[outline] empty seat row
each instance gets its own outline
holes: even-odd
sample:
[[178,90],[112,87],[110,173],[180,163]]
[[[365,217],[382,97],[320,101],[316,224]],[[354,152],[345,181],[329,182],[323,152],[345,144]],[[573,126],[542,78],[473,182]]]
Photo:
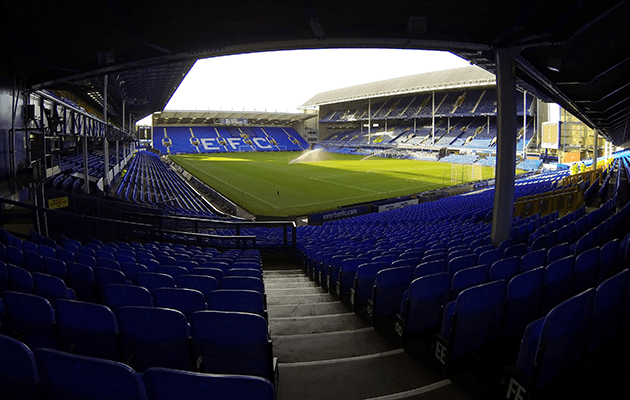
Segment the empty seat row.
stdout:
[[246,398],[266,400],[274,399],[274,385],[266,378],[237,374],[215,374],[199,373],[166,368],[152,367],[140,374],[130,367],[118,362],[71,354],[55,350],[42,348],[33,352],[21,342],[0,334],[0,391],[9,398],[51,400],[71,400],[86,399],[119,400],[168,400],[176,398],[185,398],[191,400],[213,398]]

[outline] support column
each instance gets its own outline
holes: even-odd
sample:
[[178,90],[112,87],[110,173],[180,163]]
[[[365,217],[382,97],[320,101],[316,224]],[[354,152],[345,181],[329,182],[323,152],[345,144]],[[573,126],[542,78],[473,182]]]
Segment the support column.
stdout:
[[81,139],[83,143],[82,142],[83,154],[83,159],[84,181],[84,190],[85,194],[89,194],[90,192],[89,184],[88,165],[88,142],[87,144],[88,137],[86,136],[82,136]]
[[526,138],[527,118],[527,109],[526,105],[527,97],[527,93],[525,90],[523,93],[523,147],[522,156],[524,161],[526,158]]
[[436,145],[435,144],[435,91],[432,91],[432,146]]
[[492,222],[491,239],[493,245],[497,246],[506,239],[510,238],[513,212],[515,173],[517,126],[516,103],[516,82],[513,69],[513,55],[510,49],[501,48],[495,51],[497,71],[497,89],[498,107],[497,124],[498,128],[497,141],[497,156],[495,193]]
[[105,131],[103,140],[104,162],[103,189],[103,190],[106,195],[109,194],[110,189],[109,174],[109,146],[107,138],[108,128],[108,87],[108,75],[105,75],[104,80],[103,105],[103,117],[105,124]]
[[368,144],[372,143],[371,142],[371,104],[371,100],[372,99],[368,98]]
[[594,136],[593,155],[593,164],[592,168],[594,172],[597,168],[598,150],[598,129],[594,129]]

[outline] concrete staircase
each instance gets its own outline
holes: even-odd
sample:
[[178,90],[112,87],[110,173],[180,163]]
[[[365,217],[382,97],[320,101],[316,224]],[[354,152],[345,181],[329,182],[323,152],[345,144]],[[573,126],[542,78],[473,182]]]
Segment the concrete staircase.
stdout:
[[348,305],[343,304],[309,279],[296,264],[295,269],[265,270],[264,275],[268,306],[270,330],[274,345],[274,355],[278,357],[279,369],[278,400],[325,399],[433,399],[444,398],[463,399],[472,398],[450,380],[442,379],[437,369],[432,367],[427,359],[422,362],[370,327],[366,320],[353,312]]

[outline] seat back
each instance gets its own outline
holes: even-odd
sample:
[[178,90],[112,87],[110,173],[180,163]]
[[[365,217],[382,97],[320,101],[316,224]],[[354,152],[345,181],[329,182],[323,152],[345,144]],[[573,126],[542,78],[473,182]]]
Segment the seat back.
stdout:
[[571,296],[572,292],[574,265],[574,256],[568,256],[550,263],[545,269],[545,274],[543,290],[543,297],[541,307],[541,311],[543,315],[547,313],[553,308]]
[[508,281],[517,274],[519,270],[520,260],[520,256],[514,256],[502,259],[497,261],[491,266],[489,274],[489,280],[491,281],[504,279],[504,280]]
[[213,291],[208,298],[208,309],[218,311],[247,312],[265,316],[264,301],[264,297],[258,291],[244,290],[230,290],[222,289]]
[[75,292],[78,300],[82,301],[91,302],[97,301],[96,300],[95,279],[93,269],[86,265],[74,262],[66,262],[67,274],[66,282]]
[[220,287],[223,289],[253,290],[258,292],[264,295],[264,286],[262,280],[258,278],[253,277],[241,276],[224,276],[220,283]]
[[441,273],[433,274],[414,279],[409,286],[409,291],[407,301],[404,298],[401,307],[401,315],[405,321],[408,333],[418,333],[432,331],[436,330],[440,325],[442,313],[442,307],[448,302],[450,295],[450,290],[451,276],[446,271]]
[[258,376],[272,380],[272,367],[271,353],[268,336],[268,329],[266,320],[261,316],[248,313],[213,311],[201,311],[192,314],[191,321],[193,343],[196,355],[202,358],[201,368],[202,372],[225,374],[236,374]]
[[182,275],[188,274],[189,272],[186,268],[174,265],[160,265],[157,270],[158,273],[166,274],[171,276],[175,282],[176,280],[177,282],[178,277]]
[[372,295],[372,300],[374,305],[373,314],[374,317],[379,317],[393,315],[399,311],[401,299],[405,290],[407,290],[413,278],[414,267],[396,267],[394,268],[386,268],[378,272],[375,279]]
[[155,307],[172,308],[181,312],[189,318],[192,313],[196,311],[206,310],[207,306],[204,295],[200,292],[194,289],[178,288],[170,288],[162,287],[154,290],[153,294]]
[[32,293],[34,287],[33,278],[30,272],[18,266],[11,264],[7,264],[8,280],[8,285],[10,290],[16,291],[24,293]]
[[145,288],[141,286],[114,284],[108,284],[103,287],[104,303],[108,307],[115,312],[118,308],[126,306],[136,306],[153,307],[153,300],[149,291]]
[[40,349],[34,352],[40,375],[40,381],[44,398],[52,400],[80,400],[89,399],[112,400],[147,400],[141,378],[131,367],[121,363],[46,349]]
[[181,275],[178,279],[177,283],[177,287],[183,288],[194,289],[199,291],[204,294],[207,304],[211,292],[219,289],[219,283],[217,279],[211,276],[199,275],[192,275]]
[[574,268],[575,272],[574,283],[574,292],[579,293],[591,287],[597,287],[597,283],[599,262],[600,248],[598,247],[594,247],[584,251],[575,257],[575,263]]
[[42,297],[30,294],[10,291],[5,291],[2,295],[4,308],[10,329],[20,333],[23,335],[22,341],[31,349],[36,349],[42,347],[52,348],[54,349],[58,348],[58,343],[55,330],[55,313],[49,301]]
[[544,248],[539,250],[536,250],[529,253],[525,254],[521,257],[520,266],[520,272],[524,272],[540,267],[546,266],[547,262],[547,252]]
[[443,272],[447,272],[446,268],[447,266],[446,260],[435,260],[433,261],[429,261],[420,263],[415,269],[414,274],[414,279],[429,275],[435,274]]
[[454,274],[451,281],[451,298],[455,299],[461,291],[470,287],[485,283],[488,281],[490,267],[488,264],[467,268],[459,271]]
[[92,357],[96,357],[116,361],[121,360],[116,335],[118,331],[117,323],[113,313],[108,307],[99,304],[62,299],[55,302],[58,329],[63,350],[73,349],[74,353]]
[[219,399],[223,398],[269,400],[275,400],[273,384],[269,380],[254,376],[232,375],[216,375],[182,371],[162,368],[151,368],[143,374],[146,389],[149,400],[169,400],[177,398],[183,398],[189,400],[203,400],[208,399],[208,389],[211,388],[212,396]]
[[505,310],[501,332],[501,336],[505,338],[511,338],[521,336],[527,325],[538,317],[542,295],[545,268],[539,267],[517,275],[510,280],[507,287]]
[[146,307],[130,306],[119,308],[116,313],[119,325],[120,336],[125,357],[131,357],[131,366],[138,371],[142,372],[151,367],[161,367],[188,370],[193,370],[194,365],[191,355],[188,342],[189,332],[186,316],[179,311],[173,309]]
[[73,291],[68,289],[64,281],[60,278],[54,276],[36,272],[33,274],[35,294],[36,294],[45,298],[51,302],[53,302],[57,299],[77,299]]
[[153,294],[157,288],[169,287],[173,288],[176,287],[174,279],[170,275],[159,273],[151,272],[137,274],[138,285],[146,288]]
[[8,399],[35,399],[39,398],[37,385],[39,380],[38,372],[33,353],[25,344],[16,339],[0,334],[0,375],[0,390]]

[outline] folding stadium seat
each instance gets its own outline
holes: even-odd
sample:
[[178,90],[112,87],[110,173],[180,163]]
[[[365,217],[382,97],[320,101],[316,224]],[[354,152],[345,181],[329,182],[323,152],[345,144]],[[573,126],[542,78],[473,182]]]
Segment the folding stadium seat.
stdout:
[[442,307],[449,301],[451,277],[447,272],[442,272],[414,279],[409,286],[409,289],[403,295],[401,303],[400,313],[395,315],[395,330],[401,341],[404,344],[408,336],[412,336],[420,334],[433,332],[440,326],[442,314]]
[[432,253],[428,253],[428,252],[423,256],[422,263],[426,262],[437,261],[442,261],[446,262],[447,260],[447,253],[444,251],[438,251],[440,252]]
[[76,295],[74,290],[67,288],[65,282],[60,278],[50,275],[49,275],[36,272],[32,274],[34,281],[34,292],[35,294],[45,298],[52,303],[53,302],[58,299],[71,299],[76,300]]
[[[587,356],[591,355],[599,349],[606,343],[616,338],[621,332],[625,316],[628,312],[627,307],[628,303],[630,270],[626,269],[610,278],[609,278],[597,287],[594,302],[593,317],[589,339],[587,343]],[[579,257],[586,253],[582,253]]]
[[68,286],[74,290],[78,300],[92,302],[96,300],[95,280],[92,268],[86,265],[74,262],[66,262],[67,274],[66,281]]
[[521,257],[522,256],[526,253],[527,249],[527,248],[526,244],[520,243],[522,244],[516,244],[509,247],[505,249],[503,256],[503,258],[508,258],[513,256],[517,256]]
[[23,267],[31,273],[36,272],[44,272],[44,264],[42,256],[37,253],[30,251],[23,251]]
[[190,271],[195,268],[199,267],[200,265],[199,263],[191,259],[187,260],[176,260],[177,266],[182,267]]
[[67,273],[66,262],[62,261],[55,258],[43,257],[44,269],[45,273],[64,279],[66,278]]
[[565,257],[570,254],[569,247],[568,243],[562,243],[549,248],[547,255],[547,262],[550,263]]
[[207,310],[207,305],[203,293],[193,289],[179,288],[171,288],[163,287],[155,289],[153,293],[154,303],[156,307],[171,308],[180,311],[189,318],[192,313],[196,311]]
[[443,272],[447,272],[447,264],[445,259],[440,259],[442,260],[437,260],[425,262],[421,262],[415,269],[414,274],[414,279],[420,277],[438,273]]
[[198,267],[200,268],[195,268],[189,272],[191,273],[189,274],[196,275],[202,275],[214,277],[218,281],[220,282],[224,275],[224,271],[220,269],[216,268],[212,268]]
[[149,291],[145,287],[140,286],[113,284],[108,284],[103,287],[104,303],[108,307],[115,312],[118,308],[126,306],[136,306],[153,307],[153,300]]
[[368,316],[375,327],[380,327],[381,322],[388,322],[387,326],[390,327],[391,323],[390,319],[400,310],[400,305],[403,294],[408,288],[413,278],[414,267],[397,267],[395,268],[387,268],[378,272],[374,281],[371,298],[367,298],[367,304],[366,308]]
[[57,249],[56,253],[57,255],[57,259],[61,260],[67,263],[68,262],[75,262],[75,253],[65,249]]
[[507,290],[505,308],[505,313],[501,329],[501,337],[504,339],[519,338],[520,339],[527,325],[538,317],[542,296],[545,270],[542,266],[514,276],[509,282],[507,286]]
[[453,259],[448,262],[447,271],[449,274],[454,275],[457,271],[477,265],[478,260],[478,256],[474,254],[468,254],[470,255],[460,256]]
[[24,253],[24,251],[28,251],[33,252],[39,254],[39,250],[37,245],[33,242],[29,241],[27,241],[26,240],[22,242],[22,247],[21,249]]
[[161,264],[159,268],[158,266],[157,272],[160,273],[170,275],[176,282],[180,275],[183,275],[188,274],[189,272],[186,268],[178,266],[172,265],[165,265]]
[[222,374],[234,374],[258,376],[274,381],[275,370],[275,361],[272,355],[272,348],[268,333],[267,321],[261,316],[248,313],[213,311],[200,311],[192,314],[191,319],[192,334],[194,353],[201,361],[200,370],[207,373]]
[[350,301],[350,291],[353,286],[357,268],[362,264],[370,262],[370,259],[365,257],[354,257],[345,259],[342,261],[339,273],[339,279],[335,288],[335,293],[341,301],[345,302]]
[[58,348],[58,343],[55,331],[55,313],[50,303],[42,297],[34,295],[10,291],[5,291],[2,295],[5,312],[8,323],[7,333],[11,331],[20,335],[22,340],[29,348],[34,349],[41,347]]
[[7,266],[3,261],[0,261],[0,294],[9,289],[9,278]]
[[197,290],[203,294],[208,304],[210,293],[219,289],[219,281],[215,278],[211,276],[197,275],[189,275],[181,275],[178,279],[177,283],[177,287],[181,288],[185,288]]
[[547,265],[547,249],[540,249],[524,254],[521,258],[519,272],[525,272],[539,267],[543,267]]
[[601,248],[599,263],[599,271],[597,280],[597,284],[601,284],[605,280],[612,276],[618,265],[621,264],[620,249],[620,245],[621,241],[618,239],[614,239],[604,244]]
[[142,264],[137,263],[121,263],[121,269],[124,274],[126,278],[134,284],[137,284],[137,275],[144,272],[148,272],[148,268]]
[[505,279],[503,280],[509,281],[513,277],[519,272],[520,260],[520,256],[512,256],[514,257],[504,258],[499,260],[492,264],[489,274],[489,280],[491,281]]
[[453,259],[457,257],[469,255],[474,253],[471,250],[466,248],[467,249],[458,249],[453,251],[449,251],[447,255],[447,261],[449,262]]
[[95,286],[96,293],[98,298],[102,300],[103,298],[103,287],[108,284],[120,284],[124,285],[129,283],[126,278],[122,271],[119,271],[107,268],[94,268],[93,271],[94,272]]
[[98,266],[97,265],[95,257],[87,254],[81,253],[75,253],[75,262],[90,266],[91,268],[95,268]]
[[579,293],[589,288],[598,286],[597,285],[600,249],[599,247],[594,247],[581,253],[575,258],[574,273],[574,288],[573,286],[574,293]]
[[124,350],[125,357],[133,368],[141,372],[152,367],[161,367],[185,370],[195,370],[189,344],[189,327],[185,315],[173,309],[130,306],[121,308],[116,311],[119,327],[120,337]]
[[217,398],[223,398],[269,400],[275,400],[274,385],[268,380],[260,377],[239,375],[214,375],[190,372],[161,368],[151,368],[143,374],[148,400],[168,400],[181,397],[190,400],[206,400],[209,391]]
[[11,264],[19,267],[23,267],[24,262],[24,258],[22,250],[16,247],[11,245],[6,245],[6,254],[5,261],[7,264]]
[[516,385],[522,387],[530,396],[539,389],[570,368],[576,367],[582,360],[584,353],[584,348],[593,312],[593,303],[595,295],[595,289],[590,289],[564,301],[555,307],[544,317],[530,323],[527,327],[523,337],[515,367],[509,382],[508,391],[513,390]]
[[339,280],[339,273],[343,260],[349,258],[348,254],[338,254],[330,257],[330,264],[326,278],[325,286],[323,285],[329,292],[334,293],[337,283]]
[[208,309],[216,311],[245,312],[257,314],[262,316],[267,320],[267,313],[265,309],[264,296],[258,292],[250,290],[230,290],[222,289],[211,292],[208,299]]
[[176,260],[174,257],[161,255],[156,255],[156,259],[160,264],[161,265],[178,265],[176,264]]
[[466,289],[459,294],[456,300],[450,302],[445,306],[440,334],[436,336],[436,349],[435,356],[447,371],[452,367],[452,362],[462,356],[479,350],[489,345],[498,339],[501,320],[505,301],[506,281],[501,280],[483,284]]
[[7,267],[8,277],[8,285],[10,290],[16,291],[24,293],[32,293],[34,285],[32,276],[29,272],[22,268],[8,263]]
[[235,268],[233,267],[226,271],[226,272],[224,276],[226,277],[231,276],[245,276],[254,277],[262,280],[263,276],[262,277],[262,272],[260,269],[244,268]]
[[372,289],[377,273],[390,266],[388,262],[369,262],[359,265],[357,269],[353,287],[350,291],[350,301],[355,313],[363,313],[367,305],[367,300],[372,296]]
[[10,337],[0,334],[0,362],[0,390],[7,399],[41,399],[37,386],[39,379],[37,368],[33,354],[29,348],[23,343]]
[[83,355],[117,361],[121,359],[117,339],[118,328],[114,315],[108,307],[99,304],[62,299],[55,302],[58,329],[63,350]]
[[488,282],[490,266],[486,264],[464,269],[457,272],[452,276],[451,283],[451,298],[455,299],[461,291],[470,287]]
[[563,301],[569,298],[573,292],[574,266],[574,260],[573,256],[568,256],[551,263],[545,268],[545,274],[543,290],[543,297],[541,306],[541,310],[543,314],[547,313],[554,307]]
[[35,352],[35,358],[39,371],[41,388],[45,399],[56,400],[77,400],[90,399],[113,400],[146,400],[146,396],[140,375],[127,365],[117,362],[71,354],[59,351],[46,349],[40,349]]
[[147,288],[152,295],[157,288],[167,287],[174,288],[176,287],[174,279],[170,275],[159,273],[149,272],[144,273],[140,273],[137,277],[138,281],[138,285]]
[[257,291],[264,295],[265,293],[264,289],[264,285],[261,279],[253,277],[231,276],[224,276],[220,282],[220,287],[223,289],[251,290]]
[[121,267],[119,262],[114,259],[106,258],[101,257],[97,259],[97,263],[98,267],[103,268],[107,268],[117,270],[121,270]]

